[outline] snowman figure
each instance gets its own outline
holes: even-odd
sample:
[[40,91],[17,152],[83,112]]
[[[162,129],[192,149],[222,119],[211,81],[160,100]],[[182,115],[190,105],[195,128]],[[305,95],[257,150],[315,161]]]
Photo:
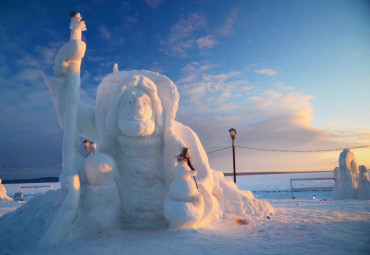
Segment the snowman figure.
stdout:
[[194,227],[201,219],[204,213],[204,200],[200,193],[199,194],[195,177],[197,173],[191,163],[189,156],[189,148],[183,148],[181,152],[177,157],[177,165],[174,171],[174,178],[169,188],[169,191],[166,198],[164,206],[164,217],[170,222],[170,226],[177,229]]

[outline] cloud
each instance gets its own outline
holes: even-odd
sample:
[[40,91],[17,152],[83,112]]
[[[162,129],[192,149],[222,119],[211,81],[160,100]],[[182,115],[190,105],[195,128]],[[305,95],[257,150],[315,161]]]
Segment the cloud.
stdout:
[[[238,80],[237,78],[240,74],[240,72],[217,73],[209,73],[216,65],[210,64],[201,64],[197,62],[191,62],[181,70],[185,73],[177,82],[182,97],[182,102],[184,102],[189,111],[195,111],[198,113],[205,113],[217,110],[226,111],[233,107],[233,103],[230,101],[234,98],[239,98],[248,95],[248,87],[250,90],[251,86],[247,81]],[[203,100],[213,105],[209,108],[209,104],[203,104]]]
[[108,40],[112,39],[111,38],[111,34],[107,27],[105,25],[101,25],[98,29],[98,30],[103,37]]
[[[242,146],[272,149],[281,149],[304,150],[343,148],[346,144],[354,146],[370,142],[370,132],[369,128],[357,129],[346,129],[334,130],[330,128],[323,129],[313,126],[312,122],[313,114],[312,100],[315,96],[299,93],[292,88],[288,90],[277,91],[275,87],[268,88],[262,91],[260,87],[255,87],[248,81],[242,78],[242,72],[217,73],[214,69],[200,70],[201,64],[197,62],[191,62],[182,69],[183,75],[180,80],[176,82],[181,96],[177,120],[191,127],[198,135],[206,151],[210,151],[230,146],[231,142],[228,130],[232,127],[238,131],[236,144]],[[302,154],[261,152],[242,149],[237,149],[237,169],[242,170],[331,170],[337,165],[339,152],[331,153],[308,153]],[[209,162],[214,169],[225,170],[232,170],[231,151],[225,151],[209,155]]]
[[235,7],[230,10],[229,14],[225,20],[223,25],[222,27],[218,29],[218,34],[225,37],[228,36],[232,35],[234,31],[234,25],[236,20],[238,16],[238,9],[239,8]]
[[163,2],[163,0],[144,0],[148,7],[153,8],[151,9],[156,9],[161,2]]
[[55,57],[58,51],[62,46],[65,43],[61,42],[51,42],[44,46],[36,46],[35,49],[36,53],[41,57],[42,64],[47,67],[53,66]]
[[292,86],[285,85],[285,83],[280,81],[276,82],[275,81],[274,85],[277,89],[285,91],[292,90],[294,90],[294,87]]
[[131,2],[125,1],[121,2],[121,6],[120,4],[122,10],[127,11],[128,11],[132,9],[130,3]]
[[208,36],[199,38],[199,40],[198,38],[196,42],[197,44],[199,49],[207,48],[211,48],[217,43],[215,39],[212,35],[210,35]]
[[34,74],[33,70],[26,70],[21,72],[13,78],[7,79],[0,78],[0,83],[2,86],[2,92],[0,95],[0,119],[4,120],[0,128],[1,141],[0,148],[0,153],[3,159],[7,159],[3,163],[12,166],[31,166],[37,164],[47,164],[61,161],[61,144],[63,131],[58,124],[56,113],[48,90],[41,77]]
[[264,68],[263,69],[257,70],[255,70],[256,73],[261,74],[265,74],[269,76],[273,76],[277,75],[277,71],[273,70],[275,69]]
[[44,74],[41,70],[37,69],[26,68],[28,69],[26,69],[21,70],[17,75],[16,73],[13,77],[14,80],[21,81],[41,81]]
[[170,33],[165,40],[161,40],[160,44],[166,47],[159,50],[167,54],[172,56],[181,57],[185,58],[189,56],[188,50],[190,50],[194,48],[196,44],[197,38],[196,32],[200,30],[205,28],[207,23],[205,18],[203,14],[192,13],[186,17],[181,19],[172,26]]

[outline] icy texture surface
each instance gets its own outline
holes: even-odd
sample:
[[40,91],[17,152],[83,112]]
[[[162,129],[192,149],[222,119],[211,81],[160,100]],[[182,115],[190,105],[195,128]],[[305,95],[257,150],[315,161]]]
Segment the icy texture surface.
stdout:
[[334,176],[336,180],[333,189],[333,199],[370,199],[370,187],[369,176],[365,166],[362,165],[358,167],[356,159],[355,154],[346,148],[340,155],[339,160],[339,167],[334,168]]

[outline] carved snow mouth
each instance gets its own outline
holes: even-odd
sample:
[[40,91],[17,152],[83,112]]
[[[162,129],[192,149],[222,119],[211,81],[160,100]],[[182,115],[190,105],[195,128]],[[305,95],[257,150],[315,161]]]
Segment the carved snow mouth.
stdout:
[[147,116],[141,115],[137,115],[132,118],[135,120],[143,121],[147,118],[144,118]]

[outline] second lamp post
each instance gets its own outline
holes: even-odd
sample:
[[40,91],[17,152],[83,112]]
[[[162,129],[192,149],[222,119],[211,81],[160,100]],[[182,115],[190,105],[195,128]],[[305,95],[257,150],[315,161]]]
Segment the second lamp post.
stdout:
[[229,131],[231,136],[232,142],[233,159],[233,169],[234,179],[234,183],[236,183],[236,177],[235,160],[235,138],[237,133],[235,129],[233,128],[229,129]]

